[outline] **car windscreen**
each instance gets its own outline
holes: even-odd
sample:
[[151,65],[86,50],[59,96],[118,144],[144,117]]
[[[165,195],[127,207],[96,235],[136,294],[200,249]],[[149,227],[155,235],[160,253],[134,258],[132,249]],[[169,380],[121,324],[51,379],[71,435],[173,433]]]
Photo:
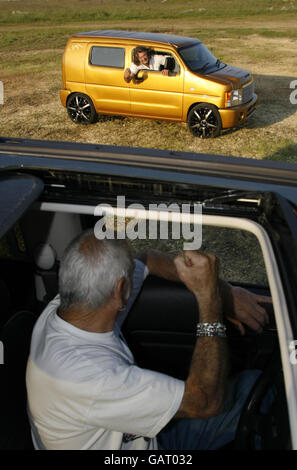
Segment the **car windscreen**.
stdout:
[[225,65],[220,62],[208,49],[202,42],[198,42],[189,46],[183,47],[178,50],[180,55],[185,63],[191,71],[201,73],[210,73]]

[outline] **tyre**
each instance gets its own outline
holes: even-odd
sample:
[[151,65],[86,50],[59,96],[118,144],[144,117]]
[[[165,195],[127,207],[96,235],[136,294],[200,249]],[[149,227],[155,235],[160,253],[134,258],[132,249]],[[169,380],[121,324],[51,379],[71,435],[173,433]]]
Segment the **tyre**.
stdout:
[[72,121],[76,123],[89,124],[94,123],[98,117],[91,99],[88,96],[81,93],[74,93],[68,98],[67,103],[67,108],[68,114]]
[[194,106],[190,111],[188,117],[188,126],[193,135],[200,138],[208,138],[215,137],[219,136],[222,128],[222,124],[220,115],[218,109],[213,105],[205,103],[201,103]]

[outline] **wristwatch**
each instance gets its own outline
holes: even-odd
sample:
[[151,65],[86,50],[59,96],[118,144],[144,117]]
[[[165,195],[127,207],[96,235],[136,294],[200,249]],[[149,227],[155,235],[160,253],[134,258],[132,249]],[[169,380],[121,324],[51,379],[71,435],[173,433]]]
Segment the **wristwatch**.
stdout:
[[226,337],[226,327],[223,323],[219,322],[213,322],[209,323],[199,323],[197,324],[196,335],[200,337],[213,336]]

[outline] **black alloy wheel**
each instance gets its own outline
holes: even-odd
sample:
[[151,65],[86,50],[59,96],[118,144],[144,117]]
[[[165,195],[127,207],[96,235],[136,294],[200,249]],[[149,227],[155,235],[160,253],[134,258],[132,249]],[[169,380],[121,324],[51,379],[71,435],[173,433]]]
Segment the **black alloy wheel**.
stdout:
[[72,121],[76,123],[89,124],[96,122],[97,114],[93,104],[90,98],[86,95],[79,93],[74,93],[68,98],[67,103],[67,110],[70,117]]
[[201,103],[194,106],[189,113],[188,118],[188,126],[193,135],[202,139],[216,137],[220,134],[222,128],[222,124],[220,115],[217,108],[213,105],[205,103]]

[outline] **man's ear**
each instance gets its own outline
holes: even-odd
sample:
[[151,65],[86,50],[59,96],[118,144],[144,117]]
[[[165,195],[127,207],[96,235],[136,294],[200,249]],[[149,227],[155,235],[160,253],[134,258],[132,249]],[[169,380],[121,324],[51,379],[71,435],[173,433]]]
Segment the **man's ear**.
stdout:
[[127,292],[129,288],[127,281],[125,278],[126,277],[121,277],[118,282],[116,287],[114,295],[117,302],[119,306],[118,308],[123,308],[126,303]]

